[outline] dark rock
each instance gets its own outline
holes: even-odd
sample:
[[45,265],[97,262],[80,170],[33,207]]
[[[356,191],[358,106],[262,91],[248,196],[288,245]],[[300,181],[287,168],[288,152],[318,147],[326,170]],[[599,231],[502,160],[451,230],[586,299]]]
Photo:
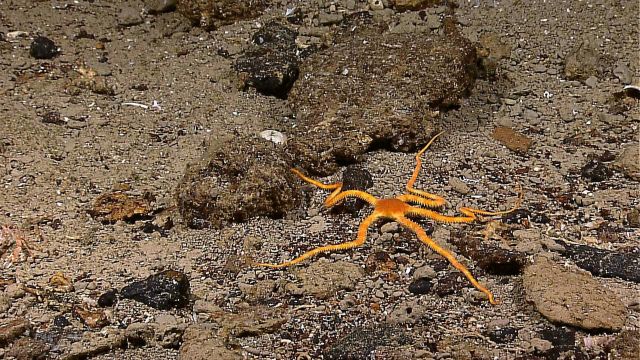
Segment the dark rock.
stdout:
[[630,210],[629,210],[626,215],[626,222],[629,227],[636,228],[640,228],[640,210],[639,210],[635,208]]
[[156,14],[173,11],[176,9],[176,5],[178,0],[145,0],[145,7],[149,14]]
[[449,272],[438,280],[434,288],[435,293],[439,296],[443,297],[454,294],[460,294],[462,289],[468,285],[468,280],[467,282],[465,277],[456,270]]
[[421,295],[429,293],[433,285],[432,284],[431,280],[428,278],[423,277],[415,280],[410,284],[408,290],[412,293],[416,295]]
[[611,176],[613,172],[609,169],[607,165],[596,159],[592,159],[586,164],[585,164],[581,170],[581,174],[583,178],[587,179],[592,182],[600,182],[606,180]]
[[400,346],[410,344],[412,340],[410,335],[401,327],[395,327],[384,323],[374,326],[364,327],[360,326],[345,336],[338,339],[324,349],[323,354],[325,359],[338,359],[342,360],[353,359],[369,359],[371,353],[379,347],[384,346]]
[[563,255],[571,260],[578,266],[588,271],[597,276],[606,277],[616,277],[625,280],[640,283],[640,248],[631,248],[628,252],[623,252],[600,249],[585,245],[578,245],[565,242],[557,239],[556,242],[565,248]]
[[59,112],[55,111],[51,111],[49,112],[48,112],[42,116],[42,122],[44,123],[48,123],[58,125],[64,125],[67,121],[63,120]]
[[450,242],[458,247],[459,253],[464,256],[473,259],[476,265],[491,274],[502,275],[512,275],[519,274],[524,266],[527,262],[526,254],[516,251],[501,248],[490,243],[482,241],[482,239],[471,236],[459,234],[453,234],[450,238]]
[[589,41],[583,41],[568,53],[565,61],[564,74],[568,80],[578,80],[583,81],[592,76],[597,76],[602,70],[601,57],[593,43]]
[[235,61],[233,66],[245,88],[253,87],[262,94],[285,98],[298,77],[299,71],[298,58],[296,54],[297,48],[295,42],[297,32],[275,22],[270,22],[253,35],[253,41],[254,45]]
[[509,343],[513,341],[517,338],[518,333],[518,329],[513,327],[500,327],[502,328],[497,328],[487,332],[488,337],[493,341],[497,343]]
[[38,360],[47,358],[50,346],[39,340],[28,337],[22,337],[10,345],[6,350],[4,355],[8,358],[14,358],[18,360]]
[[111,289],[100,295],[100,296],[97,301],[98,306],[103,307],[109,307],[114,306],[117,300],[117,290],[115,289]]
[[53,321],[54,326],[61,328],[67,327],[67,326],[71,325],[71,323],[66,317],[62,315],[59,315],[55,317]]
[[37,36],[32,42],[30,46],[30,55],[37,59],[50,59],[56,56],[59,52],[59,50],[55,43],[50,39],[43,36]]
[[388,272],[392,271],[396,269],[396,264],[388,253],[383,251],[378,251],[368,256],[365,262],[365,272],[370,274],[379,271]]
[[302,182],[290,171],[292,160],[279,145],[256,136],[244,136],[219,133],[212,137],[208,150],[198,162],[188,165],[183,178],[177,188],[177,200],[179,212],[188,226],[198,228],[212,226],[218,228],[231,221],[241,222],[256,216],[267,216],[273,218],[280,218],[288,211],[299,205],[301,193],[300,188]]
[[215,1],[211,0],[178,0],[176,7],[178,12],[190,20],[192,24],[200,26],[207,30],[212,30],[224,25],[231,24],[239,20],[248,20],[260,16],[269,3],[264,0],[219,0]]
[[574,346],[576,339],[576,330],[572,328],[562,327],[552,327],[541,330],[540,334],[543,339],[550,341],[553,345],[557,347],[562,346]]
[[[342,177],[342,191],[351,190],[358,190],[365,191],[373,185],[373,180],[369,171],[357,165],[350,165],[344,170]],[[332,211],[337,212],[348,212],[355,216],[367,203],[362,200],[355,198],[350,198],[336,205],[332,208]]]
[[439,37],[414,36],[414,34],[397,34],[386,32],[388,25],[374,21],[368,13],[356,13],[347,17],[335,31],[335,45],[326,50],[312,54],[301,64],[300,75],[288,97],[295,110],[297,123],[287,147],[307,172],[322,175],[333,174],[340,166],[361,162],[366,151],[382,148],[397,151],[413,151],[427,143],[433,131],[433,111],[453,107],[468,93],[475,83],[476,52],[474,46],[460,35],[451,21],[445,21],[444,35]]
[[172,270],[168,270],[149,276],[147,279],[134,282],[124,287],[120,292],[122,297],[135,300],[157,309],[164,310],[183,307],[187,305],[189,301],[190,291],[190,286],[188,278],[184,273]]

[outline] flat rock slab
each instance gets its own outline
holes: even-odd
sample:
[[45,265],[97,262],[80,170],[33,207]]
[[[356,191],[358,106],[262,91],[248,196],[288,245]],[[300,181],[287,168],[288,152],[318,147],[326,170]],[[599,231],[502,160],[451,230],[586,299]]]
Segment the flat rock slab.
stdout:
[[533,144],[533,140],[523,135],[518,133],[509,127],[500,126],[495,128],[492,134],[492,137],[504,145],[509,149],[515,152],[523,154],[527,152]]
[[301,65],[299,78],[288,95],[298,118],[289,147],[300,166],[315,174],[326,175],[336,172],[340,165],[360,162],[364,153],[370,149],[385,148],[394,151],[413,151],[427,142],[432,136],[434,111],[454,105],[471,90],[475,82],[477,57],[475,47],[459,34],[451,18],[444,19],[444,36],[388,33],[386,24],[375,22],[369,13],[356,13],[345,19],[334,35],[335,44],[326,50],[310,55]]
[[300,283],[290,283],[286,285],[286,290],[290,293],[296,295],[312,295],[321,299],[326,299],[334,295],[337,291],[344,290],[353,290],[358,280],[364,275],[364,271],[357,265],[343,261],[332,262],[322,261],[317,261],[308,267],[296,272],[296,276],[300,281]]
[[624,304],[616,297],[614,293],[601,286],[599,282],[588,274],[564,267],[543,255],[539,255],[535,259],[533,264],[525,268],[523,280],[527,300],[532,303],[539,312],[552,322],[570,325],[587,330],[619,331],[625,323],[627,313]]

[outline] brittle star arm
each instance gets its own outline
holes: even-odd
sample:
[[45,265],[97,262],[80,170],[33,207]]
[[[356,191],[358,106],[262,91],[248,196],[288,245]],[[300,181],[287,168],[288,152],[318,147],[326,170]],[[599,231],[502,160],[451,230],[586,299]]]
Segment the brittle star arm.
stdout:
[[480,284],[478,282],[467,268],[462,264],[448,251],[441,247],[431,239],[419,225],[406,217],[398,217],[394,219],[405,227],[413,231],[423,243],[448,260],[450,264],[464,274],[466,278],[470,281],[475,288],[487,295],[490,303],[494,305],[498,304],[493,295],[489,290]]
[[362,245],[366,240],[368,229],[380,216],[378,213],[374,212],[362,221],[359,227],[357,237],[355,240],[339,244],[323,246],[311,250],[292,260],[278,264],[260,263],[255,263],[255,265],[273,268],[282,268],[294,265],[308,258],[323,252],[327,252],[339,250],[344,250],[354,248]]
[[399,199],[403,201],[407,201],[425,206],[431,208],[435,208],[443,206],[446,202],[446,200],[438,195],[414,188],[414,184],[420,172],[422,163],[421,156],[430,146],[443,132],[440,132],[433,137],[415,156],[416,161],[416,165],[411,177],[406,186],[406,190],[411,194],[402,195]]
[[334,190],[326,199],[323,204],[327,207],[331,207],[346,198],[351,197],[358,198],[374,206],[377,200],[374,196],[373,196],[363,191],[355,190],[349,190],[342,192],[342,183],[340,182],[332,184],[325,184],[311,178],[303,174],[299,171],[295,169],[290,170],[303,180],[317,187],[327,190]]
[[467,207],[463,207],[458,210],[466,216],[452,216],[444,215],[428,209],[424,209],[412,206],[408,211],[406,215],[413,215],[432,219],[439,222],[448,223],[469,223],[478,219],[477,215],[495,216],[508,214],[520,207],[522,201],[523,195],[522,189],[518,186],[519,195],[517,200],[513,207],[504,211],[497,211],[493,212]]

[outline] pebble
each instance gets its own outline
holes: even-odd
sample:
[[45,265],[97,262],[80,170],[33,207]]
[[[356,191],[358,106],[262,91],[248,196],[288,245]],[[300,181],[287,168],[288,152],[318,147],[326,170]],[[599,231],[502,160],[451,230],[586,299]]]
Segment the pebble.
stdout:
[[437,274],[435,270],[430,266],[429,265],[425,265],[416,269],[413,275],[413,278],[416,279],[423,278],[427,278],[431,279],[435,278]]
[[343,17],[341,13],[329,13],[321,12],[318,16],[318,21],[321,26],[326,26],[340,23],[342,21]]
[[30,55],[37,59],[50,59],[56,56],[59,52],[59,50],[55,43],[50,39],[43,36],[37,36],[32,42],[30,46]]
[[612,73],[621,81],[621,83],[626,85],[631,83],[633,79],[633,75],[631,71],[628,66],[624,63],[620,62],[615,68]]
[[394,221],[392,221],[385,224],[380,227],[380,231],[383,233],[394,233],[398,231],[399,227],[398,223]]
[[129,27],[141,24],[145,21],[144,20],[138,9],[133,7],[124,7],[118,16],[118,25],[122,27]]
[[450,177],[448,182],[452,189],[457,192],[461,194],[467,194],[471,191],[468,185],[458,178],[456,177]]
[[190,285],[187,276],[182,272],[171,270],[167,270],[150,276],[147,279],[134,282],[124,287],[120,293],[122,297],[135,300],[143,303],[156,309],[163,310],[174,308],[181,308],[188,304],[190,292]]
[[438,15],[428,14],[426,18],[425,23],[427,27],[433,30],[434,29],[438,29],[441,25],[440,17]]
[[536,73],[545,73],[547,70],[546,66],[545,66],[541,64],[537,64],[533,66],[533,71]]
[[383,10],[384,8],[384,4],[382,0],[368,0],[369,6],[371,10]]
[[172,11],[176,9],[177,0],[146,0],[145,3],[148,13],[153,14],[157,14]]
[[429,293],[433,286],[433,285],[430,279],[425,277],[423,277],[415,280],[409,285],[408,290],[413,294],[417,295],[421,295]]
[[594,88],[597,86],[598,82],[598,78],[594,76],[590,76],[585,80],[585,84],[590,87],[593,88]]

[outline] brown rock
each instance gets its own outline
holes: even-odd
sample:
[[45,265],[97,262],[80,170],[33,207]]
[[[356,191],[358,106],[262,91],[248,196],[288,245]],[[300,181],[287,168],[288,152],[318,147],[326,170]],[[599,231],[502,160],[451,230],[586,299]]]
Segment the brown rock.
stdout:
[[259,17],[268,4],[263,0],[178,0],[176,5],[177,11],[191,21],[194,25],[198,25],[208,30],[212,30],[221,26],[233,23],[239,20],[247,20]]
[[617,298],[615,294],[603,287],[589,274],[564,267],[543,255],[535,257],[534,263],[525,269],[523,280],[527,300],[532,303],[541,314],[553,322],[570,325],[587,330],[602,330],[617,331],[621,329],[625,322],[627,314],[624,304]]
[[151,210],[150,198],[146,196],[135,196],[119,192],[115,192],[101,195],[96,199],[92,208],[88,211],[91,216],[106,222],[115,222],[121,220],[128,220],[133,219],[138,216],[144,216],[149,214]]
[[640,143],[636,143],[625,146],[622,153],[619,155],[614,164],[616,168],[620,169],[624,174],[630,178],[637,180],[640,180]]
[[212,139],[208,149],[200,160],[187,166],[184,177],[177,187],[177,200],[179,212],[188,226],[199,228],[211,226],[218,228],[229,222],[241,222],[256,216],[264,216],[279,218],[299,204],[301,181],[290,171],[292,160],[283,150],[281,146],[257,136],[246,136],[226,134],[219,134]]
[[23,319],[15,319],[4,324],[0,325],[0,346],[4,346],[31,329],[31,324],[27,320]]
[[579,44],[566,55],[564,73],[568,80],[579,80],[583,81],[592,76],[598,75],[602,70],[601,57],[599,53],[597,52],[596,47],[591,41],[585,40]]
[[495,128],[491,136],[511,150],[515,152],[522,153],[526,153],[533,144],[533,140],[527,137],[516,132],[512,129],[507,127],[500,126]]
[[24,337],[19,339],[9,346],[5,354],[9,358],[14,358],[18,360],[37,360],[46,358],[46,356],[49,350],[49,346],[43,342],[39,340],[33,339],[29,337]]
[[426,8],[440,5],[446,3],[444,0],[395,0],[395,7],[397,11],[412,11],[421,10]]
[[436,110],[453,106],[470,91],[475,82],[476,51],[474,46],[459,34],[450,20],[445,20],[445,35],[438,37],[388,33],[386,24],[374,22],[367,14],[354,14],[344,22],[334,35],[336,45],[324,51],[312,55],[301,64],[300,76],[290,92],[289,99],[295,108],[298,124],[287,146],[301,166],[308,172],[324,175],[334,173],[341,164],[361,162],[363,153],[372,148],[384,148],[394,151],[414,151],[430,139]]

